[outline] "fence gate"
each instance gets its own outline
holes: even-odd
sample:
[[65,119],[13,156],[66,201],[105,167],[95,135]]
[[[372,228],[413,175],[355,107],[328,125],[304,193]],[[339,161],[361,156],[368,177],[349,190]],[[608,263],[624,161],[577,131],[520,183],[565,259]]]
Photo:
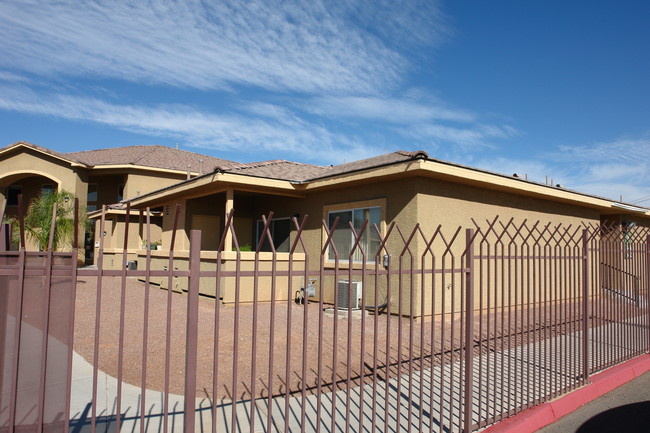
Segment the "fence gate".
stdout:
[[[77,261],[77,249],[64,253],[52,252],[51,247],[45,252],[26,251],[23,247],[18,251],[7,251],[4,240],[11,232],[6,225],[2,225],[3,237],[0,248],[0,432],[67,432],[69,423],[75,288]],[[24,230],[21,234],[24,240]]]

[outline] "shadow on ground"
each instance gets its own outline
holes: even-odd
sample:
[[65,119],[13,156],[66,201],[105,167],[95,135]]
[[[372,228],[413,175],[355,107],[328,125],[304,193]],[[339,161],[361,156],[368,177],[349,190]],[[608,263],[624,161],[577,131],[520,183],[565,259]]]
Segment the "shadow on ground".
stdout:
[[621,406],[602,412],[588,420],[579,427],[576,433],[610,433],[614,432],[637,433],[647,433],[650,429],[650,401],[645,401]]

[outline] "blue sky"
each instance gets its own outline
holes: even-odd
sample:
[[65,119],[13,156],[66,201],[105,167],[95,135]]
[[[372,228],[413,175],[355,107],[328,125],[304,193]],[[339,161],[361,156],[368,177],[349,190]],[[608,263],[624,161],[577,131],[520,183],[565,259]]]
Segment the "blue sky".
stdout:
[[548,177],[568,188],[650,206],[650,3],[644,0],[614,1],[389,1],[197,1],[3,1],[0,10],[0,146],[24,140],[62,152],[140,144],[161,144],[244,162],[279,158],[318,164],[338,163],[398,150],[425,150],[433,157],[508,174],[516,172],[542,182]]

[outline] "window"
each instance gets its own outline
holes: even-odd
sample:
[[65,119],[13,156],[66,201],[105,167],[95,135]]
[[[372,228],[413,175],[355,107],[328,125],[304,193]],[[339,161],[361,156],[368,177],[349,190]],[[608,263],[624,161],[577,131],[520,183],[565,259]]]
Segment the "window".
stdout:
[[87,202],[87,206],[86,204],[87,211],[93,211],[97,209],[98,193],[98,183],[89,183],[88,185]]
[[87,202],[91,203],[92,202],[97,202],[98,194],[98,184],[94,183],[89,183],[88,185]]
[[[328,212],[328,227],[332,227],[337,217],[339,218],[339,222],[337,226],[332,239],[338,254],[339,260],[348,262],[349,254],[355,242],[354,235],[350,227],[351,222],[358,236],[364,224],[367,219],[368,224],[361,238],[359,245],[354,253],[353,262],[362,262],[363,256],[360,247],[365,254],[366,260],[373,261],[380,244],[380,239],[374,227],[375,223],[380,228],[381,218],[381,206],[370,206],[372,207],[355,208],[351,209],[333,210]],[[329,248],[328,255],[329,260],[335,260],[334,249]]]
[[17,206],[18,204],[18,197],[22,192],[22,186],[20,185],[10,185],[7,189],[7,206]]
[[55,189],[53,184],[43,184],[41,190],[41,197],[42,197],[50,193],[52,193],[56,190]]
[[[291,222],[290,218],[279,218],[271,220],[269,228],[270,233],[273,240],[274,247],[276,252],[290,252],[291,243],[290,242]],[[256,238],[256,242],[252,249],[255,249],[259,243],[264,228],[264,224],[262,220],[257,220]],[[267,237],[266,235],[260,251],[265,251],[269,252],[272,251]]]

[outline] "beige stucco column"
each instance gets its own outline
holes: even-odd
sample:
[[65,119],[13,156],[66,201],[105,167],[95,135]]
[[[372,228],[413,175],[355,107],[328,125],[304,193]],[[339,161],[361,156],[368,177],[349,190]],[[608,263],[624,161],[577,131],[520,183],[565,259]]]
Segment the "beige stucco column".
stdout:
[[[225,211],[224,222],[227,222],[229,214],[234,207],[234,190],[230,189],[226,191]],[[225,237],[224,247],[224,251],[232,251],[233,247],[233,238],[231,230],[227,230]]]

